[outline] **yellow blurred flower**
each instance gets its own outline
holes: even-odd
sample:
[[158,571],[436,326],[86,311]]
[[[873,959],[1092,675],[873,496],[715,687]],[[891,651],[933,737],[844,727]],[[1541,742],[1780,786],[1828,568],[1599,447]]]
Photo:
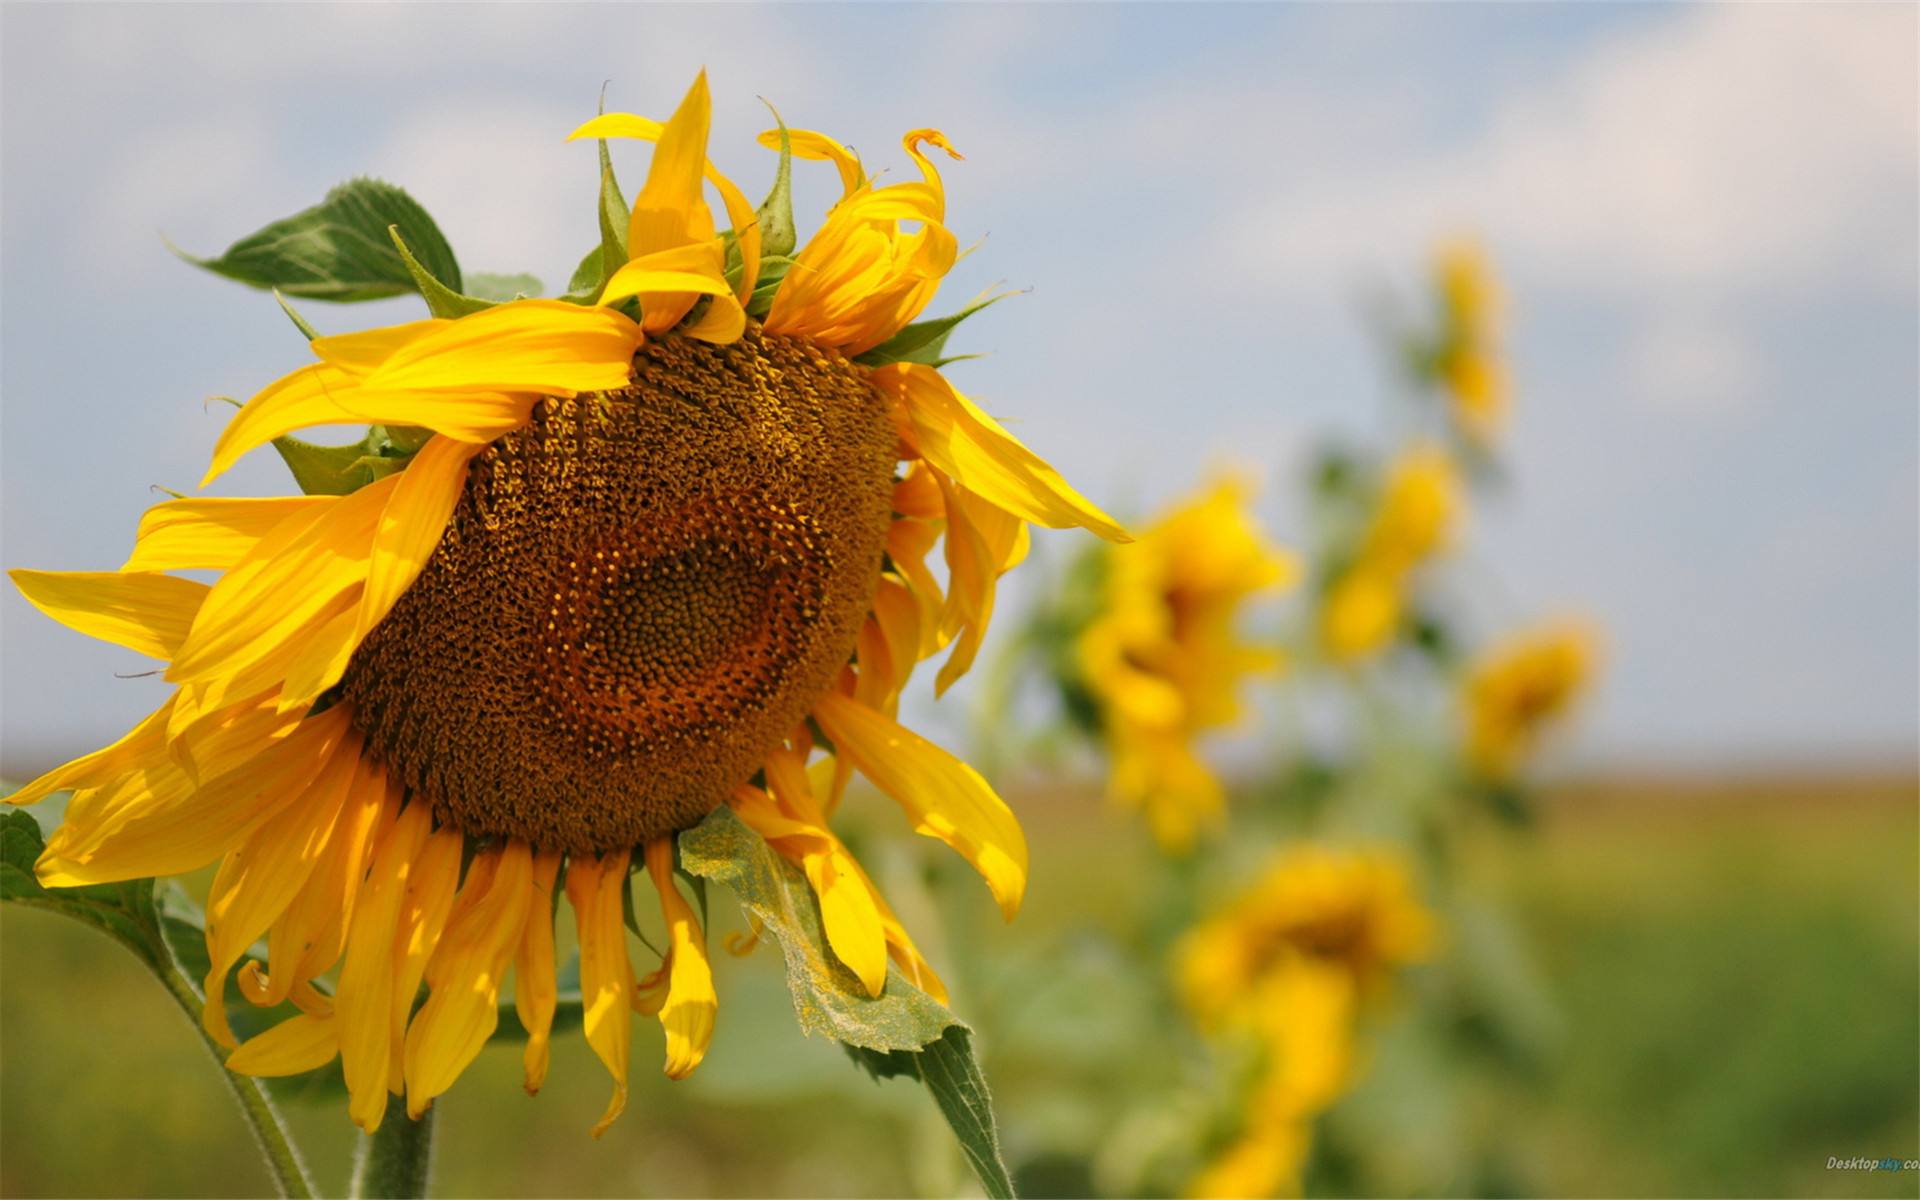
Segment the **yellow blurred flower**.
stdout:
[[1185,850],[1203,828],[1218,821],[1224,803],[1220,784],[1196,753],[1195,739],[1204,732],[1236,723],[1242,715],[1239,692],[1246,676],[1278,667],[1276,653],[1241,640],[1237,627],[1243,607],[1250,598],[1293,584],[1300,572],[1295,557],[1266,541],[1248,509],[1248,488],[1236,481],[1223,481],[1180,503],[1148,529],[1137,543],[1108,551],[1103,609],[1080,635],[1076,650],[1079,669],[1100,705],[1111,762],[1110,789],[1120,802],[1143,808],[1156,838],[1170,851]]
[[1176,973],[1183,1002],[1204,1030],[1251,1035],[1262,1048],[1262,1073],[1246,1105],[1241,1136],[1189,1185],[1196,1196],[1258,1196],[1296,1193],[1311,1138],[1311,1122],[1350,1086],[1356,1071],[1358,1026],[1367,1009],[1382,997],[1396,970],[1430,955],[1437,936],[1434,918],[1414,894],[1411,878],[1400,858],[1387,850],[1342,850],[1310,845],[1283,853],[1248,892],[1185,936],[1177,951]]
[[[131,559],[119,572],[13,572],[28,600],[74,629],[164,661],[173,695],[121,741],[58,768],[7,798],[21,805],[67,789],[74,796],[36,871],[56,888],[191,872],[219,860],[207,902],[207,1033],[235,1047],[223,997],[230,972],[252,1003],[301,1011],[235,1048],[226,1065],[249,1075],[299,1074],[340,1058],[355,1122],[373,1131],[395,1093],[416,1118],[466,1070],[494,1029],[508,970],[526,1042],[526,1088],[543,1082],[556,1003],[555,895],[565,894],[578,929],[585,1038],[615,1081],[597,1136],[626,1104],[632,1012],[660,1019],[669,1077],[685,1077],[706,1053],[718,1009],[702,921],[674,882],[675,839],[723,803],[802,869],[819,894],[827,943],[870,996],[887,987],[889,964],[936,997],[941,985],[828,821],[853,769],[976,867],[1008,918],[1020,907],[1028,856],[1019,821],[974,769],[895,722],[898,694],[919,661],[951,646],[942,681],[967,668],[991,614],[996,580],[1025,554],[1028,523],[1127,535],[927,364],[853,362],[918,316],[954,259],[940,178],[921,146],[951,150],[937,130],[913,130],[903,141],[922,178],[881,188],[831,138],[795,132],[795,154],[839,164],[846,191],[774,290],[764,324],[747,315],[762,263],[755,210],[707,161],[710,101],[703,73],[668,122],[608,113],[575,133],[658,143],[628,226],[628,253],[595,305],[524,299],[469,314],[311,341],[316,360],[267,387],[236,413],[215,448],[210,478],[279,436],[321,424],[420,426],[420,449],[382,478],[346,495],[168,500],[145,515]],[[629,958],[630,890],[655,892],[668,935],[659,970],[637,979]],[[718,234],[705,186],[718,191],[734,236]],[[942,541],[949,574],[943,590],[924,559]],[[818,729],[837,757],[810,776]],[[216,571],[211,586],[170,572]]]
[[1506,367],[1498,348],[1503,298],[1483,250],[1471,241],[1457,241],[1441,246],[1434,263],[1435,287],[1441,301],[1442,327],[1434,363],[1435,376],[1452,398],[1457,423],[1473,442],[1490,445],[1504,429],[1511,398]]
[[1467,759],[1477,772],[1495,780],[1511,778],[1546,730],[1572,706],[1587,686],[1596,667],[1599,649],[1598,632],[1582,622],[1562,621],[1517,634],[1490,649],[1470,671],[1462,689]]
[[1404,451],[1391,463],[1355,560],[1332,582],[1323,600],[1319,620],[1321,645],[1332,659],[1350,663],[1369,658],[1389,644],[1400,626],[1408,577],[1415,568],[1451,544],[1464,511],[1463,486],[1451,458],[1437,446],[1419,444]]

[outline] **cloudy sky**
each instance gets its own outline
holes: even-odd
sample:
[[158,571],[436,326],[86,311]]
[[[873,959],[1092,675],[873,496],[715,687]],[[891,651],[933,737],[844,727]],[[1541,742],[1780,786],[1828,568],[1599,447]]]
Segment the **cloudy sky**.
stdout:
[[[1182,490],[1208,468],[1238,464],[1267,480],[1265,513],[1282,532],[1300,527],[1286,474],[1321,436],[1377,432],[1389,388],[1361,301],[1376,288],[1411,285],[1437,236],[1476,231],[1508,275],[1518,391],[1510,489],[1476,515],[1472,550],[1487,628],[1572,606],[1609,627],[1609,674],[1584,733],[1592,761],[1754,764],[1875,757],[1912,761],[1920,715],[1920,278],[1916,9],[1897,5],[959,6],[8,6],[0,14],[0,383],[5,565],[73,569],[117,566],[154,484],[190,488],[222,419],[207,395],[248,395],[305,357],[270,298],[180,265],[158,236],[207,254],[360,172],[401,182],[437,216],[469,270],[529,270],[557,284],[592,239],[592,147],[562,143],[607,82],[610,107],[664,116],[702,64],[715,86],[714,159],[753,193],[765,186],[772,159],[751,144],[769,98],[792,123],[832,131],[899,173],[898,132],[937,124],[968,157],[948,170],[951,221],[964,243],[986,239],[947,285],[953,301],[1000,281],[1031,292],[969,325],[962,348],[994,351],[957,377],[1091,494],[1133,512]],[[159,701],[158,680],[116,678],[148,664],[53,626],[9,592],[1,602],[5,772],[11,776],[115,735]],[[308,314],[331,331],[408,318],[416,309],[398,301]],[[277,463],[264,454],[217,485],[230,494],[284,490]],[[828,181],[812,175],[801,202],[817,213]]]

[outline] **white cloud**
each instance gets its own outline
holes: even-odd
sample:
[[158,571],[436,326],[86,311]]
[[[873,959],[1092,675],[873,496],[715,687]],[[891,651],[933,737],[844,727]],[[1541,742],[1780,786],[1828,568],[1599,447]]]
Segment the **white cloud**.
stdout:
[[1478,138],[1443,151],[1306,183],[1273,196],[1239,227],[1272,229],[1264,249],[1272,265],[1291,270],[1349,272],[1356,263],[1405,262],[1439,231],[1464,225],[1497,232],[1499,245],[1547,283],[1616,296],[1647,287],[1775,292],[1838,279],[1869,278],[1884,287],[1911,287],[1914,240],[1912,189],[1917,155],[1912,9],[1720,5],[1692,7],[1602,43],[1561,80],[1510,95]]

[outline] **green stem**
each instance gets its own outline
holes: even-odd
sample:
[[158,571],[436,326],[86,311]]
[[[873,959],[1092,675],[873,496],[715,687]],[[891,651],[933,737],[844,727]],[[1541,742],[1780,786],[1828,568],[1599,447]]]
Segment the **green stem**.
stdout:
[[385,1116],[375,1134],[362,1136],[356,1151],[350,1194],[353,1200],[422,1200],[426,1196],[432,1164],[435,1111],[431,1107],[417,1120],[409,1119],[404,1099],[390,1096]]
[[225,1065],[226,1051],[208,1035],[200,1019],[204,999],[197,985],[182,972],[172,955],[157,927],[152,932],[152,952],[138,951],[176,1002],[214,1060],[218,1071],[239,1105],[281,1196],[305,1200],[317,1195],[313,1182],[285,1123],[260,1080],[228,1070]]

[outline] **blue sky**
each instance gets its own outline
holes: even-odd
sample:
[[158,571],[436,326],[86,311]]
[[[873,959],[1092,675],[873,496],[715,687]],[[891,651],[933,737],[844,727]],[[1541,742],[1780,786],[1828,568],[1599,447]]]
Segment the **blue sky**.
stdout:
[[[948,169],[951,222],[964,244],[985,237],[942,294],[955,303],[998,281],[1032,290],[969,326],[961,349],[993,351],[956,378],[1091,494],[1125,511],[1172,497],[1211,467],[1240,466],[1267,481],[1264,510],[1277,531],[1300,528],[1289,472],[1321,436],[1377,432],[1390,386],[1359,309],[1370,287],[1411,285],[1437,236],[1478,232],[1509,277],[1518,396],[1510,489],[1475,515],[1471,562],[1486,630],[1572,606],[1609,627],[1608,677],[1583,729],[1589,761],[1750,764],[1874,757],[1912,761],[1920,718],[1920,251],[1916,10],[1906,6],[1429,5],[1425,6],[103,6],[11,4],[0,15],[0,455],[4,565],[75,569],[117,566],[153,484],[190,488],[218,429],[207,395],[248,395],[305,357],[270,298],[179,265],[157,235],[208,253],[360,172],[401,182],[434,212],[469,270],[529,270],[557,284],[592,239],[592,148],[562,143],[607,80],[610,107],[664,116],[702,64],[716,90],[715,161],[756,193],[772,161],[752,144],[768,96],[792,123],[831,131],[899,173],[899,132],[937,124],[969,158]],[[4,770],[10,775],[116,734],[159,701],[159,681],[115,678],[149,664],[53,626],[10,593],[0,601]],[[416,310],[401,302],[309,312],[336,331],[404,318]],[[261,455],[216,487],[230,494],[284,490],[277,463]],[[829,198],[825,169],[804,180],[802,222]]]

